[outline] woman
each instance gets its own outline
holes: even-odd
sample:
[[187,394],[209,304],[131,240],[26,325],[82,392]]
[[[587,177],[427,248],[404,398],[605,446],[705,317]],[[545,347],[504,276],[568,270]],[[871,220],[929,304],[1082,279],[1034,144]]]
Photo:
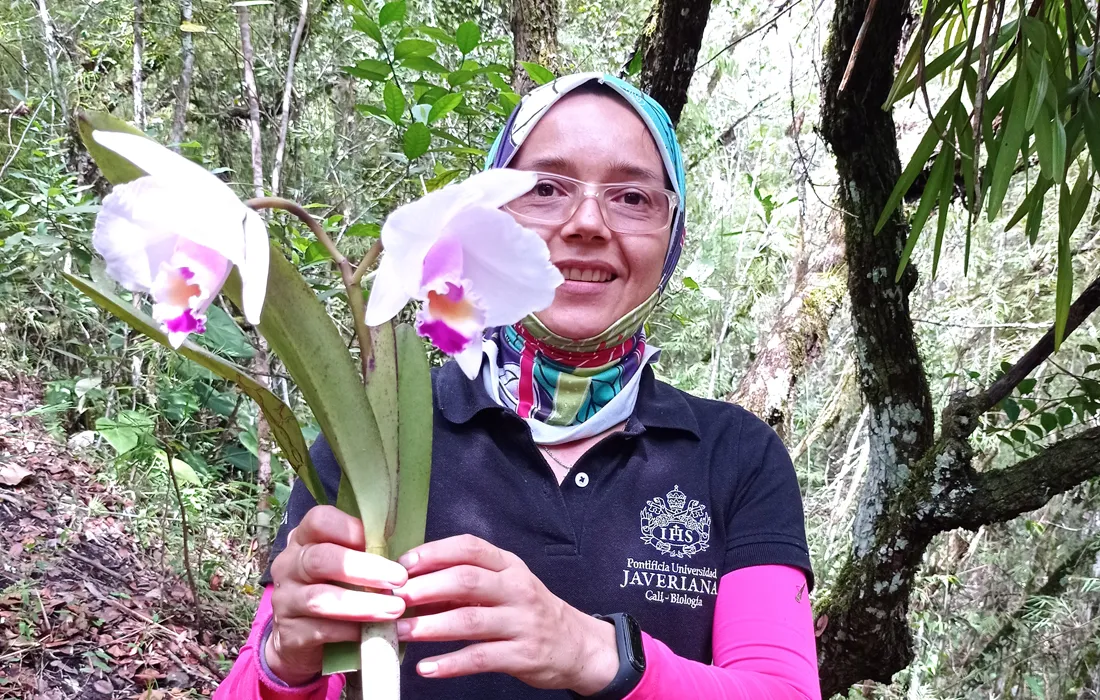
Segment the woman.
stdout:
[[[548,310],[488,335],[480,378],[471,383],[453,362],[434,372],[434,450],[426,543],[393,562],[364,553],[359,522],[330,507],[316,507],[306,490],[296,485],[264,581],[268,584],[249,641],[216,698],[338,698],[343,679],[319,677],[323,643],[358,639],[360,621],[398,619],[399,638],[410,642],[403,666],[403,691],[408,698],[735,698],[820,698],[808,590],[812,583],[799,491],[790,459],[773,431],[738,406],[694,398],[656,380],[647,364],[658,352],[646,343],[642,325],[671,277],[684,236],[684,167],[670,121],[657,103],[612,75],[586,74],[561,78],[527,95],[493,146],[488,165],[540,172],[537,187],[505,207],[521,224],[540,232],[565,280]],[[312,449],[313,460],[333,500],[340,471],[322,439]],[[392,595],[347,590],[339,582],[394,591]]]

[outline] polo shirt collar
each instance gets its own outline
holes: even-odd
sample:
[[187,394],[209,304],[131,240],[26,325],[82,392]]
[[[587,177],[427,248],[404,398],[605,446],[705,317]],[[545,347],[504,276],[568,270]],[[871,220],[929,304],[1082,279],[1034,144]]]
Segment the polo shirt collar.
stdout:
[[[682,431],[692,434],[697,440],[700,436],[699,425],[691,408],[681,392],[666,384],[655,380],[651,367],[645,366],[640,381],[637,402],[627,425],[627,433],[639,433],[652,428]],[[435,397],[440,411],[446,420],[455,424],[465,424],[481,412],[492,410],[509,413],[488,396],[480,379],[468,380],[455,361],[449,361],[434,372]]]

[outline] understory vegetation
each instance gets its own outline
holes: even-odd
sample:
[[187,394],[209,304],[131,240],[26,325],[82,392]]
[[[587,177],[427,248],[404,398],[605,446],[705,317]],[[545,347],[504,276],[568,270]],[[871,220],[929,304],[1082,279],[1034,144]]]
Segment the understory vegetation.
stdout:
[[[1096,79],[1100,24],[1096,3],[926,2],[868,9],[860,0],[511,0],[349,0],[212,2],[208,0],[16,0],[0,5],[0,634],[0,698],[198,697],[211,691],[243,642],[260,592],[258,580],[293,479],[255,405],[228,383],[113,320],[62,278],[63,271],[103,278],[90,246],[94,216],[108,187],[79,145],[76,117],[84,110],[110,111],[217,173],[243,195],[266,192],[303,202],[347,252],[362,256],[392,208],[479,170],[492,138],[529,86],[580,69],[624,74],[671,104],[688,166],[688,240],[679,271],[647,331],[662,350],[658,376],[695,395],[742,403],[773,425],[792,454],[802,488],[814,568],[824,690],[854,699],[1100,698],[1100,328],[1091,314],[1100,303],[1100,203],[1092,194],[1100,147]],[[236,308],[214,305],[201,344],[247,369],[295,408],[308,441],[319,431],[286,373]],[[271,237],[313,286],[350,343],[349,305],[324,247],[293,220],[272,214]],[[73,600],[89,601],[82,577],[108,600],[142,600],[128,607],[175,634],[113,629],[102,600],[81,613]]]

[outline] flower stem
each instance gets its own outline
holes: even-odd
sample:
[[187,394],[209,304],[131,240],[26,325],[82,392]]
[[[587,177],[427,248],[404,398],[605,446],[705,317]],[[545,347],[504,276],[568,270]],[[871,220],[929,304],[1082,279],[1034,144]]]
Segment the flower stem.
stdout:
[[267,209],[279,209],[294,215],[305,223],[327,250],[340,271],[341,276],[347,295],[355,332],[360,348],[361,369],[363,383],[368,384],[373,367],[373,349],[369,331],[365,322],[365,308],[362,291],[356,273],[350,262],[340,251],[334,242],[316,219],[300,205],[287,199],[276,197],[260,197],[247,200],[245,204],[254,210]]
[[382,251],[382,244],[380,238],[370,248],[354,271],[353,280],[357,284],[361,282],[368,269],[377,259]]

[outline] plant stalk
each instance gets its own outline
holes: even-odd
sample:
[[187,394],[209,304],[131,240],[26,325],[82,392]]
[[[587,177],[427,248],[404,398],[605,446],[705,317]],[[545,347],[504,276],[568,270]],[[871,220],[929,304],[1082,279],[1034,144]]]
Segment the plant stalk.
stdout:
[[292,214],[304,222],[329,253],[340,271],[342,281],[345,287],[356,335],[360,348],[361,372],[364,385],[368,383],[373,367],[373,350],[370,335],[365,322],[365,308],[362,291],[355,269],[316,219],[297,203],[280,197],[258,197],[247,200],[245,204],[254,210],[265,209],[279,209]]
[[[400,688],[400,657],[396,626],[395,621],[364,623],[361,627],[360,650],[360,673],[363,700],[397,700],[401,697]],[[384,557],[388,555],[386,545],[367,546],[366,551]]]

